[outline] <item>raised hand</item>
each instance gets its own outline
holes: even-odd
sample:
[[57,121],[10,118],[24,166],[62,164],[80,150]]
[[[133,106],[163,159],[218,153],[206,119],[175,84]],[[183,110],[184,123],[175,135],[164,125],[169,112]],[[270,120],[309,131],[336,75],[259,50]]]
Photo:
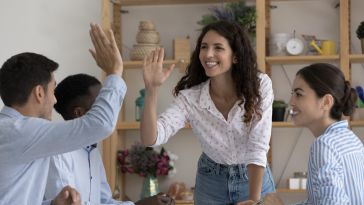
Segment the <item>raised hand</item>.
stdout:
[[65,186],[61,191],[53,200],[51,204],[52,205],[81,205],[81,199],[80,195],[77,191],[77,190],[69,186]]
[[147,90],[149,89],[156,88],[163,84],[164,82],[169,76],[175,65],[176,64],[172,64],[169,68],[163,68],[164,54],[164,49],[162,48],[157,48],[144,58],[143,73],[143,75],[145,86]]
[[95,60],[98,66],[103,70],[104,70],[107,75],[114,74],[118,74],[116,75],[122,76],[123,68],[123,62],[118,48],[113,34],[112,30],[108,30],[109,39],[105,34],[101,27],[96,24],[91,24],[90,34],[91,38],[94,48],[89,50],[91,54]]

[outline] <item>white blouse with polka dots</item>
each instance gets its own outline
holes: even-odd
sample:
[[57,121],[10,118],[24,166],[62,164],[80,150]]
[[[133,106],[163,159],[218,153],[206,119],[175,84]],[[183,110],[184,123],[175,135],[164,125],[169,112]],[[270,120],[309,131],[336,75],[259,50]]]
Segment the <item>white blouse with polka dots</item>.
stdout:
[[254,164],[265,167],[267,163],[267,159],[266,155],[268,151],[270,138],[271,134],[273,93],[271,79],[265,74],[260,74],[261,83],[260,89],[262,100],[261,109],[262,107],[262,117],[259,121],[255,116],[249,124],[242,122],[245,111],[242,104],[241,106],[237,101],[228,114],[227,121],[224,117],[217,109],[211,99],[209,92],[209,79],[205,82],[186,90],[182,90],[167,110],[158,117],[157,126],[158,133],[156,142],[154,146],[163,144],[180,129],[184,127],[186,122],[190,124],[194,133],[198,138],[201,144],[203,152],[217,163],[230,165],[235,164]]

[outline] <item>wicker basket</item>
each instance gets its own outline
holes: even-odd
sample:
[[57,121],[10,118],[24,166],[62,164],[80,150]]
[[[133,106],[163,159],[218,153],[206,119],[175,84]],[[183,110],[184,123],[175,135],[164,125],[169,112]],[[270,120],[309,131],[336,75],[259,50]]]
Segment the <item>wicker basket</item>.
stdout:
[[150,21],[146,20],[148,21],[140,21],[139,26],[139,30],[155,30],[155,28],[154,24]]
[[136,40],[138,44],[158,44],[160,40],[160,37],[158,32],[154,31],[140,30],[142,31],[139,31],[136,37]]
[[151,53],[156,48],[161,46],[158,44],[136,44],[135,46],[134,44],[132,51],[130,53],[130,59],[133,60],[143,60],[145,56]]

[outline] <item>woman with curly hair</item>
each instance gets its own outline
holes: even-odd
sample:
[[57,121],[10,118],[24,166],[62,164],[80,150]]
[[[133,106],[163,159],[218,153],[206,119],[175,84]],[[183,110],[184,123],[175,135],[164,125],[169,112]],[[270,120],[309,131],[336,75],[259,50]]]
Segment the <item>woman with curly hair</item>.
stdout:
[[164,48],[157,49],[145,58],[143,74],[146,91],[145,105],[141,122],[141,137],[144,144],[153,146],[163,144],[187,123],[191,125],[193,131],[200,141],[203,152],[199,160],[195,188],[195,204],[202,205],[235,204],[248,200],[256,201],[267,193],[275,191],[274,184],[270,170],[267,164],[267,155],[271,133],[271,125],[273,94],[271,81],[267,75],[260,72],[257,67],[255,52],[250,43],[247,34],[238,24],[223,21],[205,26],[200,35],[185,74],[177,84],[174,90],[175,100],[166,111],[157,118],[156,108],[158,91],[160,87],[170,74],[174,66],[163,69]]

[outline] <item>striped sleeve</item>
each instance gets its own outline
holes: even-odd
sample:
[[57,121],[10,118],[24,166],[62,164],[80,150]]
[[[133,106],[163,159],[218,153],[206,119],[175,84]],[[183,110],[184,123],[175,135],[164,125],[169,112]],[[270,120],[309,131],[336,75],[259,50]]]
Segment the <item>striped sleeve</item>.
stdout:
[[311,151],[311,155],[309,163],[309,166],[312,170],[312,175],[309,186],[311,186],[311,192],[310,201],[314,204],[329,204],[333,205],[335,204],[339,205],[349,204],[350,200],[345,192],[344,183],[344,169],[341,162],[339,160],[341,159],[337,152],[334,151],[328,144],[323,141],[319,140],[312,144]]

